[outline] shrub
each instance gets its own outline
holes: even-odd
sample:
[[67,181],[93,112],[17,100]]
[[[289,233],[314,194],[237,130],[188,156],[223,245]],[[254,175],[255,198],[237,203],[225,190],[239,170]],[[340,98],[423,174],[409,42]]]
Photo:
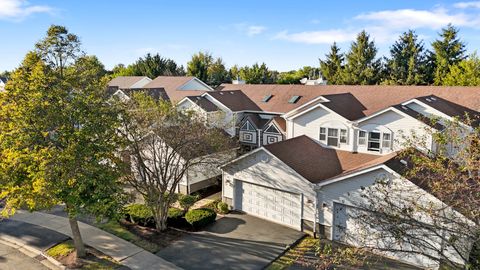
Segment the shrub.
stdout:
[[168,213],[167,222],[168,226],[177,227],[184,227],[186,226],[186,222],[184,218],[185,213],[183,210],[176,208],[169,208]]
[[146,226],[150,225],[154,223],[153,215],[151,211],[146,205],[142,204],[132,204],[125,207],[125,210],[127,218],[128,219],[133,223],[135,223],[141,225]]
[[180,205],[186,213],[198,200],[199,198],[199,196],[197,195],[179,194],[178,201]]
[[229,211],[229,207],[227,203],[223,202],[218,202],[217,207],[218,212],[222,214],[227,214]]
[[204,227],[214,222],[216,218],[216,212],[211,209],[205,208],[201,208],[199,209],[194,209],[187,212],[185,216],[186,221],[194,228],[197,229]]

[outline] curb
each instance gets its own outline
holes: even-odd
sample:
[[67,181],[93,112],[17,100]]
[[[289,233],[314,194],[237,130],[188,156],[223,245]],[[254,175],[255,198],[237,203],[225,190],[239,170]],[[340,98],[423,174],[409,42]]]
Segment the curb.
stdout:
[[[13,248],[24,254],[29,257],[33,258],[39,262],[46,267],[52,270],[65,270],[66,268],[65,266],[51,257],[47,255],[43,252],[31,246],[21,243],[17,241],[12,237],[0,237],[0,244],[3,244]],[[45,259],[38,259],[38,256],[40,256]]]

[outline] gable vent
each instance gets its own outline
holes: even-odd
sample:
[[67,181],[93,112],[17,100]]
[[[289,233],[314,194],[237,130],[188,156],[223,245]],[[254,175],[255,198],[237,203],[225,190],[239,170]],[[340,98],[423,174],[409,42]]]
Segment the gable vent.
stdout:
[[292,96],[288,102],[288,103],[293,104],[294,104],[299,100],[301,96]]

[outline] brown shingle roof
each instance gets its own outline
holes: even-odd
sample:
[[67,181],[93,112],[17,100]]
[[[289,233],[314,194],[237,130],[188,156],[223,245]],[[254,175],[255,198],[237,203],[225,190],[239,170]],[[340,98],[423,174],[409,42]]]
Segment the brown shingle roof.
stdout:
[[399,104],[392,106],[392,107],[410,116],[411,117],[416,119],[438,130],[442,130],[446,127],[431,119],[430,119],[424,115],[405,106],[400,104]]
[[[255,103],[264,111],[271,112],[286,113],[320,96],[344,94],[332,97],[339,104],[331,104],[326,106],[335,106],[336,110],[341,111],[344,116],[352,119],[370,115],[378,111],[414,98],[429,95],[434,95],[474,110],[480,111],[480,87],[449,87],[427,86],[386,86],[382,85],[364,86],[324,85],[313,86],[297,85],[255,85],[247,84],[243,85],[231,84],[223,84],[218,88],[223,91],[236,90],[241,90]],[[294,104],[288,103],[288,100],[294,95],[303,96]],[[273,97],[267,102],[262,102],[263,97],[271,94]],[[350,102],[354,102],[352,106]]]
[[[459,104],[454,103],[434,95],[427,96],[417,97],[418,100],[449,116],[456,117],[460,120],[465,120],[467,113],[471,119],[476,127],[479,123],[480,117],[480,113]],[[479,95],[476,99],[480,99]]]
[[187,98],[199,106],[207,112],[218,111],[218,107],[206,98],[201,96],[187,96]]
[[285,133],[286,131],[286,123],[285,119],[279,116],[275,116],[277,117],[272,118],[272,122],[273,120],[281,130],[281,131]]
[[163,88],[171,101],[177,102],[188,96],[194,96],[203,94],[206,91],[200,90],[176,90],[180,87],[188,82],[195,77],[189,76],[159,76],[149,83],[143,87],[146,88]]
[[110,81],[108,84],[109,88],[111,86],[115,86],[121,89],[124,89],[129,88],[134,84],[145,78],[149,78],[145,76],[118,76]]
[[324,147],[304,135],[287,140],[264,146],[264,148],[270,152],[309,181],[313,183],[318,183],[333,177],[347,175],[360,170],[384,163],[392,158],[394,154],[382,156],[358,153],[354,153],[346,151],[336,150]]
[[207,93],[233,111],[240,111],[244,110],[255,111],[261,111],[260,107],[255,104],[246,94],[241,91],[232,91],[212,91]]

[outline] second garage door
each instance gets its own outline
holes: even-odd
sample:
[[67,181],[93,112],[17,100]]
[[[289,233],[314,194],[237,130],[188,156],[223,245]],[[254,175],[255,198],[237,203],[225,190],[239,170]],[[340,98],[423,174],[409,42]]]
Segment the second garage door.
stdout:
[[236,209],[262,218],[289,226],[301,230],[301,210],[302,206],[301,201],[301,195],[258,185],[242,181],[236,180],[235,185],[235,196],[234,200]]

